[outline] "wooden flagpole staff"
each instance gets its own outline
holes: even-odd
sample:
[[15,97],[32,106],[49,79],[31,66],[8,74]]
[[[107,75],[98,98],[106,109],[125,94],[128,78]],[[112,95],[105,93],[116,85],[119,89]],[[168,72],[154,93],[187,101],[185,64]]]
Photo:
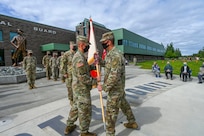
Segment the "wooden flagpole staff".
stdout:
[[[102,95],[102,91],[99,91],[100,98],[100,102],[102,113],[102,118],[104,125],[104,130],[106,130],[105,120],[104,109],[103,100]],[[99,64],[99,60],[96,59],[98,57],[94,57],[96,60],[95,59],[96,64],[97,76],[99,76],[101,78]],[[99,85],[101,85],[99,81],[98,84]],[[97,55],[99,54],[95,54],[93,55]]]

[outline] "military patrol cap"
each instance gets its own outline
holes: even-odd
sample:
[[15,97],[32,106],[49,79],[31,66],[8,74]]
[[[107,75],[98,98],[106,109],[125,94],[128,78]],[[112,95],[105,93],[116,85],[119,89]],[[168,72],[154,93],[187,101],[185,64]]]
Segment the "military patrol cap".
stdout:
[[33,51],[31,50],[27,50],[28,55],[29,53],[33,53]]
[[64,53],[64,51],[63,51],[59,54],[63,55]]
[[105,42],[103,41],[114,39],[114,37],[113,32],[107,32],[103,34],[101,39],[100,42]]
[[90,44],[87,37],[80,35],[78,35],[77,38],[77,43],[79,41],[83,42],[87,44]]
[[58,55],[58,53],[57,52],[53,52],[53,55]]
[[78,45],[73,42],[75,41],[70,41],[70,45],[76,46]]

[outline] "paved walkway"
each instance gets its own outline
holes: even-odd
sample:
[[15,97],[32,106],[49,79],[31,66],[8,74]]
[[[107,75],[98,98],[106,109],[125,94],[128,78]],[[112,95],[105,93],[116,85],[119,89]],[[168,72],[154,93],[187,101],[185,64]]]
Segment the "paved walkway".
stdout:
[[[203,117],[204,109],[204,84],[198,84],[196,76],[192,81],[186,82],[181,81],[178,76],[175,76],[173,80],[167,80],[163,77],[159,78],[155,78],[149,71],[138,69],[139,71],[144,73],[137,76],[128,75],[126,82],[126,88],[127,100],[129,101],[138,123],[142,127],[139,131],[130,129],[126,129],[122,124],[127,121],[124,115],[120,111],[116,125],[116,135],[119,136],[203,136],[204,132],[204,115]],[[59,136],[64,135],[63,132],[66,125],[66,121],[70,107],[67,98],[65,98],[44,105],[0,118],[0,136]],[[94,89],[91,91],[92,97],[92,119],[90,127],[90,130],[98,134],[98,136],[105,136],[101,114],[99,95],[98,90]],[[68,136],[77,136],[80,132],[78,126],[75,131]],[[105,105],[106,99],[106,95],[103,91],[103,100]],[[44,89],[52,89],[52,85],[50,87]],[[78,124],[77,120],[76,124]]]

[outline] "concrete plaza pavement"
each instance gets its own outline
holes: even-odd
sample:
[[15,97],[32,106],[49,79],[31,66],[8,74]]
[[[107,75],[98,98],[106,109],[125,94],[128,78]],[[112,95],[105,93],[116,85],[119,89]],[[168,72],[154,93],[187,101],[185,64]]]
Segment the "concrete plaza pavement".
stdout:
[[[123,122],[127,122],[126,117],[120,111],[116,125],[116,135],[119,136],[203,136],[204,132],[204,115],[203,117],[204,109],[204,84],[198,84],[197,77],[193,77],[193,81],[182,82],[178,76],[174,76],[174,80],[167,80],[163,73],[161,78],[154,77],[150,70],[144,70],[136,67],[135,72],[141,73],[136,76],[129,74],[126,77],[126,97],[130,104],[137,121],[141,128],[140,130],[127,129],[123,126]],[[70,107],[67,97],[34,108],[0,117],[0,136],[59,136],[64,135],[64,130]],[[101,113],[99,95],[97,89],[91,89],[92,101],[92,119],[89,131],[97,133],[100,136],[105,136]],[[76,136],[80,134],[79,126],[75,131],[67,136]],[[41,89],[51,90],[58,89],[53,86],[48,86]],[[103,91],[103,101],[105,107],[106,99],[106,95]],[[38,81],[47,83],[45,78]],[[33,92],[37,92],[39,90],[34,88]],[[34,97],[40,97],[35,93]],[[75,123],[78,125],[78,121]]]

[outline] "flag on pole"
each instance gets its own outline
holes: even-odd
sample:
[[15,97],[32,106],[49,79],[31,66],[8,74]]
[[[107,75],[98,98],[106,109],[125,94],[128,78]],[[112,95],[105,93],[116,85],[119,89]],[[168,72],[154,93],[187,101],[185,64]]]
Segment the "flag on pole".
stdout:
[[90,65],[94,63],[94,54],[97,52],[96,47],[95,37],[93,27],[93,23],[91,17],[90,19],[90,27],[89,31],[90,29],[89,36],[89,42],[91,43],[90,46],[89,50],[88,51],[88,64]]
[[[95,60],[94,59],[95,57],[94,56],[97,51],[95,39],[93,27],[93,23],[91,17],[90,20],[90,24],[89,39],[90,47],[88,51],[88,60],[87,60],[89,65],[92,65],[93,64]],[[96,70],[97,71],[93,70],[89,73],[93,76],[91,77],[95,77],[95,78],[99,76],[100,78],[100,71],[98,61],[97,59],[95,64],[96,66]],[[106,130],[105,123],[105,117],[103,103],[102,92],[98,93],[100,94],[100,101],[101,105],[102,117],[104,125],[104,130]],[[100,84],[99,82],[98,84]]]

